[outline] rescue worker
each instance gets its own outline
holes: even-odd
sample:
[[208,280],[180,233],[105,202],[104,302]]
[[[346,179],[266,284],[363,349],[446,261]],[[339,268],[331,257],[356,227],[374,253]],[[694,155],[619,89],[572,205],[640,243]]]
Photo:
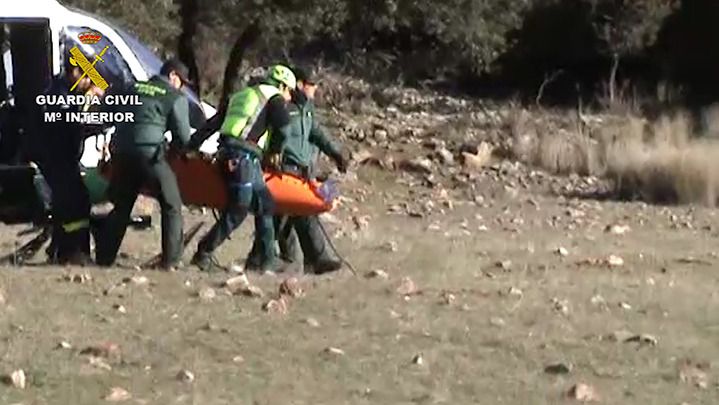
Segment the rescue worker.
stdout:
[[[317,149],[332,159],[342,173],[346,173],[347,163],[338,147],[325,134],[318,122],[313,101],[318,84],[309,71],[297,67],[293,69],[297,80],[297,90],[293,92],[292,100],[288,107],[290,118],[290,130],[283,149],[281,168],[282,172],[289,173],[308,179],[314,176],[314,166],[315,154]],[[294,260],[295,233],[301,247],[307,272],[322,274],[340,269],[343,263],[331,253],[317,216],[297,217],[275,216],[275,228],[282,258],[290,262]],[[247,269],[254,269],[259,265],[261,248],[256,239],[246,263]]]
[[[110,266],[114,263],[126,231],[134,204],[141,189],[147,187],[158,200],[161,208],[162,250],[160,266],[164,270],[173,271],[179,268],[183,249],[183,235],[182,200],[176,177],[167,160],[167,154],[171,149],[182,153],[190,138],[189,107],[188,100],[181,92],[182,87],[190,83],[188,68],[180,61],[173,59],[164,63],[159,74],[147,81],[135,83],[127,92],[132,95],[138,95],[141,105],[128,106],[128,112],[134,113],[134,122],[119,123],[111,145],[113,168],[107,196],[114,207],[107,219],[97,247],[97,263],[102,266]],[[164,133],[169,130],[173,136],[168,146]]]
[[230,201],[228,206],[213,227],[198,244],[198,249],[191,262],[204,271],[214,271],[222,268],[213,258],[212,253],[218,247],[239,227],[251,211],[255,216],[255,239],[262,241],[259,266],[262,271],[271,272],[279,270],[281,263],[274,250],[273,201],[264,179],[262,168],[262,159],[274,167],[279,165],[279,158],[288,129],[289,119],[286,104],[291,98],[291,92],[296,86],[296,79],[292,71],[284,65],[273,65],[268,71],[266,76],[260,83],[246,88],[236,93],[231,97],[220,132],[218,157],[225,169]]
[[[86,135],[85,124],[78,122],[68,122],[65,118],[65,112],[82,112],[87,106],[67,104],[44,105],[40,110],[44,117],[46,112],[60,114],[62,118],[52,122],[39,118],[41,123],[39,139],[42,150],[36,151],[40,170],[51,192],[51,206],[53,230],[51,243],[47,251],[50,263],[60,264],[86,265],[91,263],[90,250],[90,199],[82,178],[80,160]],[[53,78],[50,87],[44,94],[61,96],[67,101],[66,96],[92,94],[102,97],[103,91],[94,85],[88,76],[84,74],[80,67],[72,65],[68,56],[64,62],[63,73]],[[79,83],[71,93],[70,88],[77,82]]]

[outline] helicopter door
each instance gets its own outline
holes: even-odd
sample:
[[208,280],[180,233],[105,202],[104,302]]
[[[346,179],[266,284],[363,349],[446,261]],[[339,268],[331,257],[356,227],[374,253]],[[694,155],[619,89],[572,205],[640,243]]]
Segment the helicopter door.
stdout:
[[[4,132],[0,144],[0,158],[4,162],[17,160],[21,155],[20,151],[21,143],[28,147],[24,150],[31,153],[28,157],[32,157],[35,135],[39,129],[38,117],[40,113],[39,107],[35,100],[37,95],[42,93],[50,83],[51,77],[51,35],[49,25],[49,21],[45,19],[28,21],[16,20],[7,23],[9,36],[9,58],[3,58],[5,65],[8,61],[10,66],[4,66],[5,72],[12,71],[12,85],[8,99],[14,99],[14,106],[7,102],[5,107],[6,111],[4,120],[13,122],[3,122]],[[10,80],[6,76],[6,83]]]

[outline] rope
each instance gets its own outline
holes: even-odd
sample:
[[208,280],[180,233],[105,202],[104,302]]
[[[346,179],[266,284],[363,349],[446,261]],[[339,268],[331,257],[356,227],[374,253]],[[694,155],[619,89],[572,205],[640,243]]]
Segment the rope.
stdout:
[[342,261],[342,263],[346,264],[353,274],[353,275],[357,276],[357,272],[353,265],[340,254],[336,248],[332,241],[329,237],[328,234],[321,221],[318,220],[317,223],[324,236],[326,241],[330,246],[334,252],[337,257]]

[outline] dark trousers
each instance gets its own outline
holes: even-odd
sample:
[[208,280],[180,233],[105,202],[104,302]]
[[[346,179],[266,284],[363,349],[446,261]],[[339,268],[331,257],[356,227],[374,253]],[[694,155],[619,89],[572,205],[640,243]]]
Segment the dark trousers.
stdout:
[[97,264],[108,266],[113,264],[129,224],[132,209],[141,190],[145,187],[159,200],[161,210],[162,246],[162,266],[167,267],[177,265],[181,259],[183,247],[183,237],[182,200],[176,177],[162,153],[157,157],[150,158],[139,154],[116,154],[113,158],[113,171],[112,178],[108,191],[110,200],[114,206],[113,210],[107,218],[97,250]]
[[[317,263],[318,261],[332,259],[334,256],[328,246],[326,238],[320,227],[321,225],[317,216],[293,217],[285,216],[274,216],[274,222],[276,238],[281,257],[289,261],[293,261],[296,255],[296,247],[298,242],[303,254],[303,258],[304,264],[312,265]],[[252,265],[257,265],[262,247],[257,239],[255,240],[247,260]],[[274,249],[275,241],[271,241],[271,245]]]
[[249,213],[253,213],[255,217],[255,240],[262,241],[260,254],[263,262],[274,260],[276,256],[272,244],[275,238],[272,213],[273,209],[272,198],[264,180],[262,169],[258,158],[251,154],[243,152],[237,159],[234,171],[226,174],[230,201],[228,206],[222,213],[219,219],[211,229],[198,244],[198,254],[209,254],[222,244],[243,222]]
[[298,242],[297,234],[293,225],[292,217],[278,215],[274,217],[275,233],[281,257],[289,262],[293,262],[296,256],[296,249]]
[[[334,256],[327,247],[328,243],[320,227],[319,216],[292,217],[276,215],[274,221],[275,233],[281,256],[286,260],[293,261],[296,255],[296,247],[298,241],[303,254],[304,264],[315,264],[319,261],[330,259]],[[308,170],[295,164],[286,162],[282,167],[283,172],[307,178],[309,174]],[[259,255],[265,247],[260,245],[256,239],[250,251],[247,261],[250,265],[256,265],[259,261]],[[273,251],[276,243],[273,239],[270,244]]]
[[40,169],[51,191],[51,207],[53,228],[51,245],[49,251],[52,260],[65,261],[79,254],[90,254],[90,234],[89,230],[90,202],[88,192],[81,175],[79,164],[74,158],[65,159],[61,157],[56,158],[49,158],[40,163]]

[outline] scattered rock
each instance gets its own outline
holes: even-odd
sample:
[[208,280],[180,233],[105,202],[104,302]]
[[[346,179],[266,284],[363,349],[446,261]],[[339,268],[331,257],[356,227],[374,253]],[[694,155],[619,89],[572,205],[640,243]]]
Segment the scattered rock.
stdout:
[[236,264],[232,264],[230,267],[229,272],[232,273],[241,274],[245,274],[244,268],[242,265]]
[[249,285],[244,287],[237,291],[237,293],[251,298],[260,298],[264,297],[264,293],[262,289],[260,287],[253,285]]
[[71,282],[81,284],[88,283],[92,281],[92,277],[88,274],[84,273],[80,274],[66,274],[63,278],[63,280],[67,282]]
[[548,374],[558,375],[563,374],[569,374],[573,368],[573,364],[559,363],[552,364],[545,367],[544,372]]
[[310,318],[305,319],[305,323],[310,326],[314,328],[316,328],[320,326],[320,325],[319,321],[314,318],[310,317]]
[[424,365],[424,359],[422,355],[423,354],[418,354],[414,356],[412,360],[412,363],[416,365]]
[[366,278],[371,278],[388,279],[389,277],[388,273],[386,271],[379,269],[375,269],[377,270],[373,270],[368,273],[367,272]]
[[419,290],[411,278],[407,277],[403,277],[400,282],[398,288],[397,286],[396,291],[399,295],[408,296],[419,294]]
[[486,142],[482,142],[477,149],[477,153],[462,152],[463,164],[464,168],[467,169],[478,170],[483,168],[491,163],[493,151],[493,147]]
[[433,169],[433,164],[431,160],[425,157],[418,157],[400,162],[400,168],[406,171],[420,173],[430,174]]
[[119,345],[111,342],[104,342],[94,346],[90,346],[84,349],[79,353],[82,355],[87,355],[95,357],[100,357],[107,358],[116,357],[120,355],[120,349]]
[[329,224],[332,225],[342,225],[342,221],[336,216],[330,213],[331,212],[326,212],[321,214],[320,213],[319,217],[323,223]]
[[697,364],[687,359],[680,361],[679,368],[679,380],[683,383],[688,384],[701,389],[707,389],[709,385],[709,378],[706,370],[708,370],[709,366],[708,364]]
[[595,295],[590,299],[590,303],[593,305],[598,306],[606,306],[606,301],[603,296],[602,296],[598,294],[596,295]]
[[355,226],[356,230],[363,230],[368,228],[369,226],[369,222],[370,216],[366,215],[363,216],[354,216],[353,215],[352,220]]
[[3,382],[7,385],[20,389],[25,389],[26,387],[27,379],[24,370],[20,369],[14,371],[8,375],[3,378]]
[[553,306],[554,310],[566,316],[567,315],[569,314],[569,300],[565,299],[552,298],[551,302]]
[[74,347],[68,342],[66,341],[62,341],[58,343],[57,348],[58,349],[70,350]]
[[617,235],[622,235],[630,231],[632,229],[627,225],[620,225],[617,224],[613,225],[609,225],[605,228],[605,232]]
[[149,279],[145,276],[141,276],[137,275],[139,276],[135,276],[123,279],[123,282],[127,284],[130,283],[139,286],[145,285],[149,284]]
[[623,301],[619,303],[619,307],[627,311],[632,309],[632,306],[628,303]]
[[632,332],[627,330],[619,330],[611,333],[606,336],[605,337],[606,340],[614,342],[625,342],[632,338],[632,337],[636,335]]
[[610,267],[620,267],[624,265],[624,261],[621,257],[614,255],[610,255],[606,260],[606,264]]
[[519,297],[519,298],[523,297],[523,291],[520,289],[516,287],[510,287],[506,292],[507,295],[512,296]]
[[243,288],[250,286],[250,283],[246,275],[247,274],[243,274],[233,277],[227,280],[223,284],[223,286],[226,287],[232,291],[237,291]]
[[297,298],[303,296],[304,292],[299,281],[295,276],[290,278],[286,279],[280,284],[279,289],[279,294],[282,296],[288,296],[293,298]]
[[198,297],[203,301],[208,302],[216,298],[217,295],[215,290],[213,288],[209,287],[205,287],[198,292]]
[[443,291],[441,295],[442,303],[446,305],[452,305],[454,304],[456,300],[456,296],[452,293],[447,291]]
[[399,250],[397,242],[393,241],[389,241],[383,245],[384,249],[393,253],[398,251]]
[[611,255],[603,259],[591,258],[581,260],[577,262],[577,265],[601,266],[612,267],[620,267],[624,265],[624,259],[619,256],[615,255]]
[[497,317],[491,317],[489,323],[490,321],[490,325],[497,327],[504,327],[506,324],[505,320],[501,318]]
[[511,260],[503,260],[505,261],[500,261],[495,263],[495,265],[496,267],[501,269],[504,271],[509,271],[511,270],[512,262]]
[[118,312],[122,314],[126,314],[127,313],[127,309],[122,305],[118,304],[114,304],[116,305],[113,305],[113,309],[117,310]]
[[639,335],[635,335],[630,337],[623,341],[628,342],[633,342],[642,344],[647,345],[656,346],[658,343],[658,339],[652,335],[646,334],[643,334]]
[[442,164],[447,165],[453,165],[454,163],[454,157],[452,153],[448,149],[444,148],[440,148],[436,152]]
[[119,402],[126,401],[132,398],[131,394],[126,390],[120,387],[113,387],[110,391],[103,399],[110,402]]
[[176,376],[176,380],[186,383],[191,383],[195,380],[195,376],[194,375],[191,371],[187,370],[181,370]]
[[593,386],[586,384],[582,383],[578,383],[569,390],[567,394],[569,398],[582,402],[597,402],[601,400],[596,390]]
[[341,349],[333,347],[329,347],[325,349],[324,348],[323,353],[335,356],[344,356],[345,354],[345,352]]
[[559,255],[560,256],[565,257],[569,255],[569,251],[567,249],[563,247],[558,247],[560,248],[555,249],[555,254]]
[[109,363],[106,362],[103,358],[99,357],[90,356],[88,359],[88,363],[90,366],[101,370],[109,371],[113,370]]
[[265,312],[278,314],[283,315],[287,314],[288,310],[288,306],[286,301],[283,296],[278,299],[273,299],[264,304],[262,308]]
[[374,139],[378,142],[382,142],[386,141],[388,137],[388,133],[387,130],[379,128],[375,130],[373,135]]
[[245,360],[243,356],[237,355],[238,356],[234,356],[232,360],[233,362],[238,364],[240,363],[244,363]]

